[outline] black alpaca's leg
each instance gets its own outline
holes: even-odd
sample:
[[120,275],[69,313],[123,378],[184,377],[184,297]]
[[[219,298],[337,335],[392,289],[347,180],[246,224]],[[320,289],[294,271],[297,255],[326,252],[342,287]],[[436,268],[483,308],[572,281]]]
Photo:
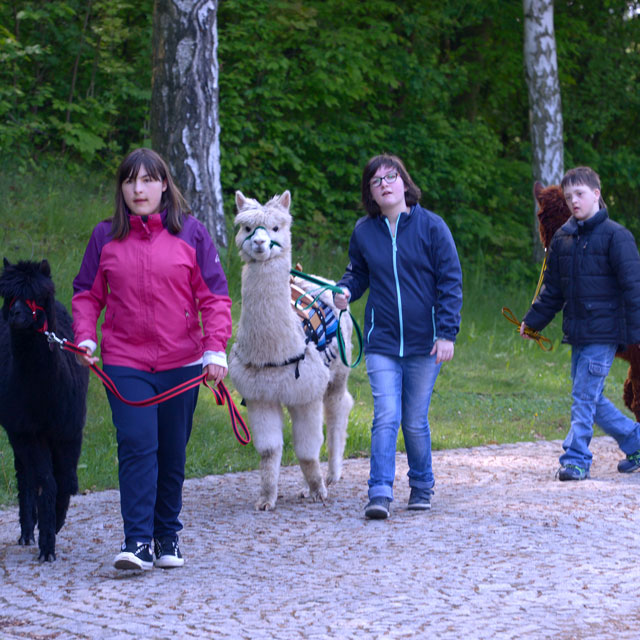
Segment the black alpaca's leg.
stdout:
[[25,442],[25,438],[10,433],[9,438],[14,454],[14,465],[18,489],[19,509],[19,520],[21,532],[18,542],[19,545],[30,545],[35,543],[34,530],[37,519],[35,486],[32,472],[28,460],[29,443]]
[[40,562],[55,562],[55,520],[56,484],[54,476],[51,454],[45,438],[40,438],[35,445],[33,455],[35,476],[37,491],[37,503],[39,538],[38,543],[40,551],[39,558]]
[[52,443],[52,450],[53,472],[57,488],[55,507],[55,532],[58,533],[64,524],[70,501],[70,496],[75,495],[78,491],[77,466],[81,450],[81,436],[75,440]]

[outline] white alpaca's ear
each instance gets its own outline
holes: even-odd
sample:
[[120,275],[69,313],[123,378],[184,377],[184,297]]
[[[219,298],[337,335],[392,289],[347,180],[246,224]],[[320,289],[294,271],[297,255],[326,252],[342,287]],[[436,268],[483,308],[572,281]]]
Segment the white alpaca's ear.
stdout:
[[244,195],[243,195],[241,191],[237,190],[235,194],[235,202],[238,210],[242,210],[244,207],[246,203],[246,199]]
[[279,204],[288,211],[290,207],[291,201],[291,195],[289,190],[287,190],[279,197],[278,202]]

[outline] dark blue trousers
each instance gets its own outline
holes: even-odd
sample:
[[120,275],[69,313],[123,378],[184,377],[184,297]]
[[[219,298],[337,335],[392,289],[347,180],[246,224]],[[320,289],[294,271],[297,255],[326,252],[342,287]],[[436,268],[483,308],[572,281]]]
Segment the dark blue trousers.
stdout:
[[[147,542],[156,537],[175,536],[182,528],[179,516],[182,505],[182,490],[185,472],[186,448],[190,436],[199,386],[170,400],[148,407],[132,407],[118,400],[111,392],[107,392],[117,436],[121,509],[126,541]],[[122,366],[104,365],[104,371],[114,382],[121,395],[128,400],[142,400],[152,397],[202,373],[202,365],[197,365],[153,373]]]

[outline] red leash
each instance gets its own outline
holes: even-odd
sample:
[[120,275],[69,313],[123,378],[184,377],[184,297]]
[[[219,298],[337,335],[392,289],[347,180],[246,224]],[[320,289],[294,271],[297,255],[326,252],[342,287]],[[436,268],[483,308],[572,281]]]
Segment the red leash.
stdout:
[[[207,382],[205,373],[150,398],[138,401],[131,401],[126,399],[121,395],[112,379],[101,369],[91,363],[90,368],[100,379],[106,388],[121,401],[130,406],[143,407],[151,406],[171,399],[188,390],[203,384],[215,395],[217,406],[222,406],[226,402],[228,407],[232,426],[235,436],[242,445],[247,445],[251,440],[250,432],[228,390],[222,381],[214,388]],[[47,340],[51,343],[55,342],[63,349],[78,355],[87,355],[87,351],[65,339],[60,339],[52,332],[44,330],[43,333],[47,336]],[[240,428],[245,435],[243,436],[240,432]]]

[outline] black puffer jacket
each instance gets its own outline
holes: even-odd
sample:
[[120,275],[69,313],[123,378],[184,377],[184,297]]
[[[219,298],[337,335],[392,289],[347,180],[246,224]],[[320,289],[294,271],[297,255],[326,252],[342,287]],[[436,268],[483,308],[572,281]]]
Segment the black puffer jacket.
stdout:
[[633,235],[621,225],[609,219],[607,209],[602,209],[591,218],[581,223],[572,217],[556,232],[550,246],[547,267],[540,293],[523,319],[526,325],[540,332],[559,310],[563,309],[563,342],[575,345],[593,344],[598,343],[623,345],[640,343],[640,258]]

